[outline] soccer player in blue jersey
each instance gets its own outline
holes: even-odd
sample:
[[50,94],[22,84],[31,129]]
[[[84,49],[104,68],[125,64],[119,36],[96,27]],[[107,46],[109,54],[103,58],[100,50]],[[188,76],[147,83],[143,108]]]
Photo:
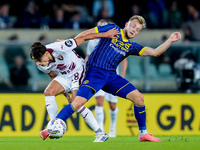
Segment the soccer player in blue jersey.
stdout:
[[[139,140],[142,141],[160,142],[161,140],[155,137],[147,132],[146,123],[146,113],[144,101],[144,96],[137,90],[135,86],[125,79],[116,73],[116,69],[120,62],[130,55],[145,56],[149,56],[158,57],[168,49],[172,43],[181,39],[181,33],[177,32],[172,33],[170,37],[162,44],[156,48],[145,47],[137,43],[128,40],[134,37],[146,26],[144,18],[136,15],[130,18],[128,22],[125,25],[124,29],[120,29],[117,25],[110,23],[106,23],[84,32],[80,34],[91,33],[99,33],[107,31],[113,28],[119,29],[120,34],[116,35],[118,39],[101,38],[100,41],[91,54],[87,62],[87,68],[86,75],[79,89],[76,97],[72,103],[67,105],[61,110],[57,116],[57,118],[60,118],[64,120],[68,119],[72,114],[82,106],[98,91],[102,89],[106,92],[116,95],[129,100],[134,103],[134,110],[135,116],[137,120],[139,128]],[[100,137],[100,141],[104,141],[107,137],[106,133]]]

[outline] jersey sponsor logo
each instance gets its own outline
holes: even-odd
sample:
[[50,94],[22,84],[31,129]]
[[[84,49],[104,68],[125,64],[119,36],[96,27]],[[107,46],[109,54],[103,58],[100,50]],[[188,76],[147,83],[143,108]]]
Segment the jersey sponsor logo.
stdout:
[[[76,65],[73,61],[70,66],[68,65],[60,64],[57,65],[57,69],[61,70],[65,70],[61,72],[61,71],[59,72],[63,75],[71,73],[74,69],[75,69]],[[67,69],[66,69],[68,66],[70,67]]]
[[63,64],[58,64],[56,68],[57,69],[61,70],[65,70],[67,67],[67,65]]
[[60,53],[56,58],[59,60],[64,60],[64,58]]
[[74,43],[70,40],[66,40],[65,43],[65,44],[67,47],[71,47],[73,44]]
[[130,49],[131,44],[130,43],[126,43],[122,41],[121,41],[118,39],[112,39],[112,43],[122,50],[123,50],[127,52],[128,52],[129,47]]
[[89,82],[89,80],[86,80],[82,83],[84,84],[88,84]]
[[70,69],[71,71],[75,69],[74,68],[76,67],[76,65],[73,61],[69,67],[69,71]]
[[114,46],[115,45],[111,43],[110,46],[111,47],[118,53],[123,54],[121,55],[126,56],[126,53],[125,52],[120,50],[119,48]]

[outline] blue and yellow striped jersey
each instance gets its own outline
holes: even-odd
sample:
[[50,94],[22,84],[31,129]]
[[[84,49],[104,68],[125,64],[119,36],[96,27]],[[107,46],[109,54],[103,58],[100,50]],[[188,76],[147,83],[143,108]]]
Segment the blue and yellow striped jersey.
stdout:
[[143,51],[144,51],[146,47],[144,47],[137,43],[129,41],[124,38],[123,30],[118,26],[112,23],[105,23],[101,25],[96,27],[95,28],[96,32],[98,33],[105,32],[113,28],[115,28],[119,30],[121,34],[115,36],[119,37],[116,39],[105,38],[101,38],[99,43],[98,44],[95,48],[95,50],[91,53],[89,58],[87,62],[87,66],[90,66],[102,68],[102,69],[115,71],[120,62],[124,59],[130,55],[141,55]]

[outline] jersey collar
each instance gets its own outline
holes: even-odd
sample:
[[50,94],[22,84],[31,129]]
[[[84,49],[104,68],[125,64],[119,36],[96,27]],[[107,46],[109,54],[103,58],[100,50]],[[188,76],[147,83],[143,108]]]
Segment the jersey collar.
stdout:
[[125,39],[124,33],[122,29],[120,29],[121,31],[122,39],[124,42],[128,42],[128,39]]

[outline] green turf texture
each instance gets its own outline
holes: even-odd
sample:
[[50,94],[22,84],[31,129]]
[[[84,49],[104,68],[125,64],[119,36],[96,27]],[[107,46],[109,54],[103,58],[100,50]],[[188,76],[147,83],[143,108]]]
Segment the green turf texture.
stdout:
[[92,143],[95,138],[95,137],[88,136],[76,137],[65,137],[58,139],[47,139],[44,141],[39,137],[0,137],[0,150],[199,150],[200,148],[200,135],[198,136],[156,136],[161,139],[162,139],[163,142],[140,142],[137,137],[138,136],[119,136],[115,138],[109,138],[106,142],[102,143]]

